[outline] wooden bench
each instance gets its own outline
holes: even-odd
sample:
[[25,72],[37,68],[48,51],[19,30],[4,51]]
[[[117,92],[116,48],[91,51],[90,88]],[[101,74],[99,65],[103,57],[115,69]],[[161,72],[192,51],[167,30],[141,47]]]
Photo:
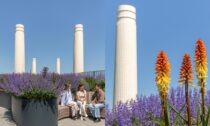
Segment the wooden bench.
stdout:
[[71,108],[67,106],[64,106],[58,105],[58,120],[65,118],[71,117]]
[[[58,105],[58,120],[60,120],[64,118],[67,118],[72,117],[71,107],[69,106],[64,106]],[[91,98],[93,94],[93,92],[87,92],[87,99],[86,103],[87,101],[86,109],[87,115],[90,117],[92,117],[92,115],[88,107],[88,104],[92,103],[91,102]],[[105,118],[105,107],[101,109],[101,118]]]

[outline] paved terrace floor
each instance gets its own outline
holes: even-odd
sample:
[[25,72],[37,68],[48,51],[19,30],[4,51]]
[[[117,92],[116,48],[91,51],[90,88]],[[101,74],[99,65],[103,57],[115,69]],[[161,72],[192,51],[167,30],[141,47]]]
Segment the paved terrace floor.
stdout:
[[[94,123],[92,120],[88,119],[85,121],[77,120],[75,121],[71,119],[67,118],[65,119],[63,119],[58,122],[58,126],[105,126],[105,122],[103,119],[102,121],[98,123]],[[0,106],[0,126],[16,126],[16,124],[12,121],[11,116],[11,112],[4,108],[1,108]]]

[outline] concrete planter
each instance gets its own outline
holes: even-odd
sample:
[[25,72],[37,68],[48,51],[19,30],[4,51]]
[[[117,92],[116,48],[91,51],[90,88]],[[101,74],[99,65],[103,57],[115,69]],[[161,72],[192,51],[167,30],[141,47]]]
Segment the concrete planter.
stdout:
[[13,96],[12,97],[12,112],[13,118],[17,125],[18,126],[57,126],[58,124],[58,110],[57,101],[56,99],[48,100],[34,100],[20,99]]
[[10,94],[3,91],[0,91],[0,107],[6,108],[7,109],[11,109],[11,95]]

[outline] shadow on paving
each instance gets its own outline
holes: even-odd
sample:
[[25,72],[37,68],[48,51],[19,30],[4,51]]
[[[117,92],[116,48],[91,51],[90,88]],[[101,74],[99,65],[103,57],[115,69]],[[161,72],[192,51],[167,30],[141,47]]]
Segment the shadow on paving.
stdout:
[[4,108],[0,107],[0,126],[16,126],[16,125],[12,119],[11,116],[11,112],[8,110]]
[[[67,119],[63,119],[58,122],[58,126],[71,126],[69,125],[78,126],[104,126],[105,124],[105,122],[103,118],[101,121],[101,122],[96,123],[91,120],[92,119],[86,118],[86,121],[81,121],[80,119],[76,120],[73,120],[69,118],[65,118]],[[16,126],[16,125],[12,119],[11,116],[11,111],[8,110],[4,108],[0,107],[0,126]]]
[[105,126],[105,120],[103,119],[102,118],[101,122],[98,122],[96,123],[89,119],[86,119],[86,121],[77,120],[73,120],[69,118],[65,118],[67,119],[63,119],[58,122],[58,126],[71,126],[69,125],[78,126]]

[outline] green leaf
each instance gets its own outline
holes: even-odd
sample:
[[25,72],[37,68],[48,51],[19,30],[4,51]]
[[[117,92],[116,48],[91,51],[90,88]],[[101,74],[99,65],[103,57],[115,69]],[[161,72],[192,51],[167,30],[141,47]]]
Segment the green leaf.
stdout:
[[177,124],[177,120],[179,119],[179,115],[181,115],[181,113],[184,109],[186,105],[184,104],[179,111],[179,114],[176,114],[176,116],[174,120],[175,124]]
[[166,117],[167,116],[166,120],[166,124],[169,125],[170,125],[170,113],[169,106],[166,101],[166,110],[167,108],[166,112],[167,110],[166,115],[167,113]]
[[164,121],[161,119],[154,117],[151,113],[147,112],[146,114],[150,117],[153,122],[161,126],[165,125],[164,124]]
[[169,106],[176,114],[177,112],[177,115],[187,123],[187,120],[183,117],[179,111],[175,109],[172,105],[169,104]]
[[208,109],[207,119],[206,117],[205,125],[208,126],[210,115],[210,106]]
[[199,126],[199,118],[200,110],[198,108],[197,112],[196,121],[196,126]]
[[205,119],[203,113],[201,116],[200,114],[202,125],[203,126],[205,126]]

